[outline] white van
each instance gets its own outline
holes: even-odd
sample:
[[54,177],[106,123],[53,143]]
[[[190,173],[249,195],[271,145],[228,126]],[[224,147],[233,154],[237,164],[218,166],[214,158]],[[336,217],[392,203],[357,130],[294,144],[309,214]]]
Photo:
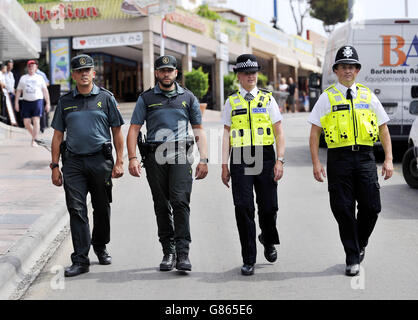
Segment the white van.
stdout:
[[[412,126],[408,142],[408,149],[403,157],[402,166],[404,179],[411,188],[418,188],[418,116],[413,123]],[[416,107],[418,110],[418,102]]]
[[356,81],[368,87],[374,92],[381,102],[390,118],[388,126],[393,142],[400,141],[407,142],[412,123],[417,116],[414,112],[418,103],[418,19],[376,19],[359,22],[348,22],[333,32],[330,36],[325,57],[322,78],[322,91],[338,80],[332,70],[337,50],[344,45],[353,45],[357,50],[362,67]]

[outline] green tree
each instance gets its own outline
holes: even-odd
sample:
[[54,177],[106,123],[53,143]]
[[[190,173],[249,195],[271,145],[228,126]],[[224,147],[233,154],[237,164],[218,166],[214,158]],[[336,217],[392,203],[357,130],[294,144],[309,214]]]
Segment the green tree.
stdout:
[[223,76],[224,82],[224,97],[226,98],[238,90],[238,83],[237,78],[235,73],[232,72],[227,74]]
[[209,86],[208,81],[208,73],[203,72],[202,67],[197,68],[199,69],[192,69],[192,71],[185,73],[185,86],[195,95],[198,100],[202,99],[206,94],[208,90]]
[[265,75],[259,72],[258,75],[257,86],[260,88],[266,88],[266,87],[268,83],[268,77]]
[[309,0],[310,8],[311,6],[310,15],[313,17],[323,21],[323,25],[324,29],[328,34],[332,32],[335,27],[337,23],[346,21],[348,16],[348,0]]

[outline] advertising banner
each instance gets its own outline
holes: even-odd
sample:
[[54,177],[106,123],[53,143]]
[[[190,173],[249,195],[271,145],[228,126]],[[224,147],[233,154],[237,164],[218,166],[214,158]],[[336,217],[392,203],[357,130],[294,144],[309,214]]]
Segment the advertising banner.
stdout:
[[70,38],[57,38],[55,39],[50,39],[50,74],[51,84],[61,84],[61,91],[68,91],[71,89],[70,86]]

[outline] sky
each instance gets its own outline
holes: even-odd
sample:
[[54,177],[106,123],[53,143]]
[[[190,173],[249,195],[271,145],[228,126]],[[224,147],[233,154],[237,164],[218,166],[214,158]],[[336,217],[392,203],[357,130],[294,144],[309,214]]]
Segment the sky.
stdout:
[[[405,17],[405,0],[355,0],[353,11],[353,20],[388,18],[398,18]],[[256,19],[269,24],[273,16],[273,0],[226,0],[226,3],[221,6],[234,8],[236,10]],[[278,8],[278,23],[280,28],[288,34],[296,34],[296,27],[288,0],[277,0]],[[304,20],[304,31],[303,36],[306,37],[306,29],[310,29],[323,35],[327,36],[320,20],[312,18],[308,15]],[[408,18],[418,18],[418,0],[407,0],[408,4]]]

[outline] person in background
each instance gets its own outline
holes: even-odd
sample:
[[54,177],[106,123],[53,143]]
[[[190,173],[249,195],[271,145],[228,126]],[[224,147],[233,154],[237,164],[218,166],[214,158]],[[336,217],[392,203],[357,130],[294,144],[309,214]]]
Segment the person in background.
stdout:
[[296,85],[292,77],[289,77],[289,84],[287,90],[289,94],[287,98],[287,108],[288,112],[290,112],[294,113],[295,111],[295,97]]
[[[48,127],[48,119],[49,111],[48,113],[44,107],[43,112],[40,121],[40,131],[43,133],[46,127]],[[41,75],[44,80],[48,88],[50,84],[50,82],[45,73],[38,68],[35,73]],[[44,105],[46,105],[46,101],[44,99]]]
[[[36,72],[38,65],[37,61],[33,60],[29,60],[27,63],[28,73],[20,78],[16,92],[15,104],[15,108],[18,112],[21,111],[21,115],[23,119],[25,127],[32,136],[32,140],[31,145],[34,147],[38,146],[37,141],[40,129],[40,120],[44,107],[44,98],[46,102],[45,108],[48,112],[50,108],[50,102],[49,95],[46,84],[43,78],[38,74]],[[20,110],[19,101],[21,95],[23,95],[22,110]]]

